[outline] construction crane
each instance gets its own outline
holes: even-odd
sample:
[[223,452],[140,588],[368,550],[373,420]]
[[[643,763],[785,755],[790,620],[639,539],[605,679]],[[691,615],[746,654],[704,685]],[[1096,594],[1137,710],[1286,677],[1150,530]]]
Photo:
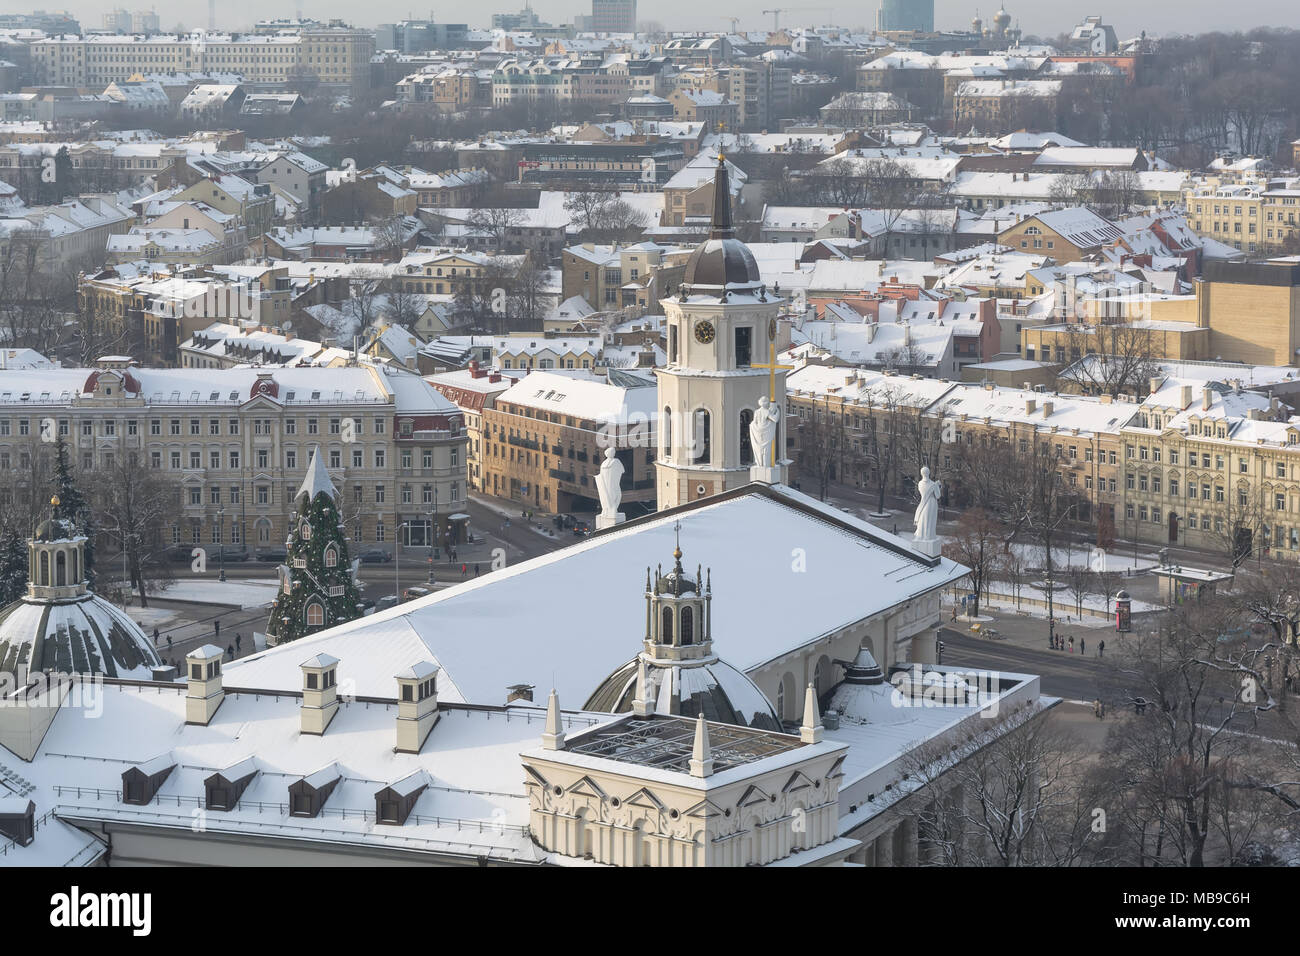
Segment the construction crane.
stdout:
[[773,28],[774,32],[779,31],[779,14],[786,12],[794,12],[798,13],[816,11],[827,12],[833,14],[834,8],[826,7],[802,7],[797,10],[790,8],[777,8],[760,11],[765,15],[769,13],[773,15]]
[[779,31],[779,14],[786,11],[784,8],[777,8],[760,11],[764,15],[769,13],[773,15],[773,28],[774,32]]
[[731,25],[731,31],[734,35],[737,31],[737,27],[740,17],[723,17],[724,20],[728,21]]

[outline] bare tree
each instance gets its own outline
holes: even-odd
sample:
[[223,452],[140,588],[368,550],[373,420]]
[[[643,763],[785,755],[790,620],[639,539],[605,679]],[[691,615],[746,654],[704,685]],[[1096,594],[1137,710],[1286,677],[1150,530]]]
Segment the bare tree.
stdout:
[[1065,346],[1072,361],[1059,375],[1060,381],[1074,386],[1085,394],[1118,396],[1122,394],[1146,395],[1151,377],[1159,375],[1159,368],[1149,331],[1126,324],[1105,324],[1094,326],[1069,324],[1065,333]]
[[987,593],[990,580],[994,572],[1000,552],[1002,529],[999,523],[985,510],[977,508],[962,513],[943,551],[946,556],[970,569],[967,577],[974,595],[974,605],[971,610],[972,616],[980,616],[980,601]]
[[512,232],[517,232],[525,221],[524,211],[519,208],[503,206],[476,207],[468,217],[469,225],[488,237],[491,250],[500,253],[505,253],[518,247],[519,243],[511,240]]
[[1083,604],[1087,597],[1093,593],[1095,588],[1093,572],[1089,567],[1077,565],[1070,565],[1066,570],[1066,583],[1069,591],[1074,599],[1076,615],[1081,619],[1083,615]]
[[96,469],[91,476],[91,494],[102,532],[115,539],[126,560],[126,570],[131,588],[139,594],[142,608],[148,606],[148,597],[165,589],[171,582],[170,567],[164,556],[163,528],[175,517],[181,498],[181,485],[161,470],[143,466],[135,452],[117,456],[112,464]]
[[1272,648],[1253,636],[1230,600],[1211,598],[1178,605],[1164,614],[1152,632],[1133,634],[1108,662],[1112,682],[1123,688],[1124,702],[1144,711],[1112,734],[1098,773],[1112,794],[1103,806],[1125,863],[1143,866],[1233,864],[1254,836],[1261,818],[1260,798],[1276,799],[1292,811],[1299,809],[1300,783],[1288,777],[1284,763],[1261,758],[1257,722],[1261,714],[1276,707],[1263,665]]
[[1055,723],[1051,715],[1040,715],[1024,720],[998,737],[992,731],[960,740],[954,733],[917,748],[908,759],[909,773],[920,785],[912,799],[924,864],[944,866],[1067,866],[1098,862],[1099,839],[1091,824],[1097,796],[1080,772],[1084,750],[1078,740]]
[[861,453],[855,448],[848,430],[849,418],[842,404],[832,405],[829,396],[820,407],[805,408],[798,421],[797,433],[799,446],[798,466],[801,475],[806,475],[816,482],[818,498],[826,500],[832,482],[845,480],[846,474],[857,470],[862,460]]

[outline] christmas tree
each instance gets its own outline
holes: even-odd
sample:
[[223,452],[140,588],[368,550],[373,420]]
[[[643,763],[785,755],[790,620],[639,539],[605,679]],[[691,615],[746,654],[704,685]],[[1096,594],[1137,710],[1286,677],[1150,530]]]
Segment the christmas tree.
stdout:
[[86,537],[84,548],[84,573],[88,586],[92,588],[95,582],[94,561],[94,549],[95,531],[92,512],[85,498],[75,484],[69,462],[67,448],[62,435],[58,435],[56,446],[55,481],[58,503],[52,516],[56,520],[70,521],[78,533]]
[[26,594],[29,574],[29,559],[27,546],[21,535],[15,530],[9,529],[0,536],[0,606],[5,606]]
[[270,613],[267,629],[268,643],[285,643],[353,619],[360,616],[354,566],[350,563],[346,539],[335,499],[335,490],[322,462],[318,446],[313,450],[307,473],[295,499],[295,512],[286,544],[288,563],[280,566],[280,588]]

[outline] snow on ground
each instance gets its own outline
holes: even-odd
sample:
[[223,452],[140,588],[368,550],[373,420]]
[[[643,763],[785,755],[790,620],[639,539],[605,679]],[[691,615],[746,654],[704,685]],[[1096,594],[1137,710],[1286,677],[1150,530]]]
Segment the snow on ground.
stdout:
[[224,583],[213,578],[175,581],[164,593],[165,600],[204,604],[217,604],[247,608],[258,608],[270,604],[274,599],[278,585],[278,580],[228,580]]
[[[142,608],[138,607],[123,607],[124,613],[128,614],[146,633],[155,627],[162,628],[171,623],[179,614],[175,609],[155,607]],[[165,592],[160,596],[165,597],[169,596],[170,592]]]

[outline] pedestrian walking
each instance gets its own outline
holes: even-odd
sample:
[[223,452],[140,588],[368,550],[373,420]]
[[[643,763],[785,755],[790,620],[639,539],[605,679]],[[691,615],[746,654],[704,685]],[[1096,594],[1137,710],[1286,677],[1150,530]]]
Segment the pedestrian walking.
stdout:
[[1082,637],[1080,637],[1080,641],[1079,643],[1081,656],[1086,653],[1085,639]]
[[233,645],[228,644],[227,652],[233,661],[235,654]]
[[1073,654],[1074,648],[1074,639],[1071,635],[1068,642],[1069,648],[1069,653]]
[[1102,707],[1100,699],[1094,699],[1094,716],[1100,719],[1101,717],[1101,707]]
[[462,562],[461,567],[462,579],[467,575],[467,565]]
[[956,622],[957,618],[957,606],[958,605],[954,604],[952,610],[950,621]]
[[159,631],[156,626],[153,630],[153,642],[155,647],[159,646],[158,645],[159,639]]
[[235,644],[236,650],[241,650],[241,643],[242,639],[240,634],[237,632],[235,635]]
[[474,569],[476,577],[480,575],[480,564],[475,562]]
[[214,621],[214,640],[219,640],[220,630],[221,623],[219,618]]
[[173,648],[173,638],[168,634],[167,639],[167,644],[169,652],[171,652]]
[[1104,654],[1105,643],[1104,639],[1099,642],[1098,651],[1098,655],[1100,659]]

